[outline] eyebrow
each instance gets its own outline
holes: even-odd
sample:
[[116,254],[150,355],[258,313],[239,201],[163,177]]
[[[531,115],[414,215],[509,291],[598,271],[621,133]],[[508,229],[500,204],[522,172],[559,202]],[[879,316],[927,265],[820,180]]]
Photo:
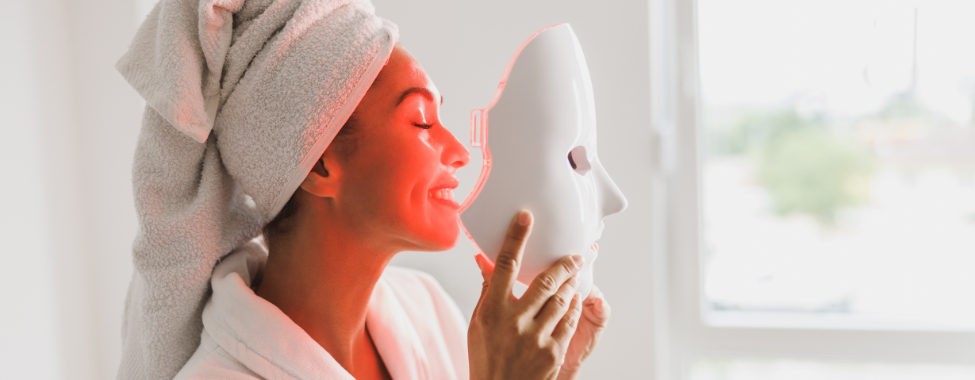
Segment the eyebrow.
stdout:
[[[397,101],[396,106],[400,104],[404,101],[407,96],[418,93],[423,95],[430,99],[431,101],[435,101],[435,97],[432,91],[427,88],[423,87],[413,87],[403,92]],[[441,95],[440,103],[443,104],[443,98]]]

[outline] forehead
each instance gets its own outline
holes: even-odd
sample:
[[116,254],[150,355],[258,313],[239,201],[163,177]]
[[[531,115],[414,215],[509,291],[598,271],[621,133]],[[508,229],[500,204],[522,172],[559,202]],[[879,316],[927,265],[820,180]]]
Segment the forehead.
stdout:
[[[425,71],[416,59],[400,46],[396,44],[387,63],[377,77],[373,85],[374,89],[381,91],[387,98],[393,98],[394,105],[398,105],[404,97],[413,96],[433,96],[432,100],[439,103],[440,97],[439,92]],[[417,89],[425,89],[428,91],[417,91]]]
[[353,116],[362,121],[367,125],[372,124],[368,121],[378,118],[384,120],[397,110],[404,93],[414,88],[423,88],[428,90],[427,95],[415,94],[407,97],[421,96],[425,98],[429,96],[431,101],[439,102],[440,94],[426,73],[416,60],[404,49],[396,44],[387,62],[353,112]]

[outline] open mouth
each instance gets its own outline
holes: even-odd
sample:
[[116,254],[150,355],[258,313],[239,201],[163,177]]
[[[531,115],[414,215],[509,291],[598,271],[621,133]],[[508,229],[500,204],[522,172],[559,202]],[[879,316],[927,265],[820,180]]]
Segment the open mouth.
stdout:
[[442,184],[428,190],[428,196],[430,197],[433,204],[439,204],[454,209],[459,209],[460,205],[454,198],[454,189],[456,188],[456,184]]
[[455,201],[454,194],[454,190],[459,186],[459,181],[455,178],[451,176],[446,176],[432,186],[428,192],[428,196],[433,199],[433,203],[438,203],[456,208],[460,207],[459,203]]

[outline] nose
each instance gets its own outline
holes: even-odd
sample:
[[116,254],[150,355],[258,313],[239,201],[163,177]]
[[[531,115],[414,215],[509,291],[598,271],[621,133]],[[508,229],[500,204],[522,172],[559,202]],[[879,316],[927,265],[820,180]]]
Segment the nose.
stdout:
[[593,163],[593,172],[602,211],[602,217],[621,212],[627,208],[627,200],[601,164],[597,158]]
[[456,138],[451,132],[444,127],[442,136],[444,141],[443,148],[441,155],[441,161],[444,165],[452,167],[456,169],[467,165],[471,161],[470,153]]

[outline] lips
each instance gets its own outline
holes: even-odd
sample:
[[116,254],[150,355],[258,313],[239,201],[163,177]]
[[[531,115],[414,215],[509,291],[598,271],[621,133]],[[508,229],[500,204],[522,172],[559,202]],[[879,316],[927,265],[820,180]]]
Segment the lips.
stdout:
[[451,176],[431,187],[428,191],[428,196],[433,199],[438,201],[442,201],[459,208],[459,204],[454,199],[454,194],[453,190],[457,188],[460,182],[455,178]]

